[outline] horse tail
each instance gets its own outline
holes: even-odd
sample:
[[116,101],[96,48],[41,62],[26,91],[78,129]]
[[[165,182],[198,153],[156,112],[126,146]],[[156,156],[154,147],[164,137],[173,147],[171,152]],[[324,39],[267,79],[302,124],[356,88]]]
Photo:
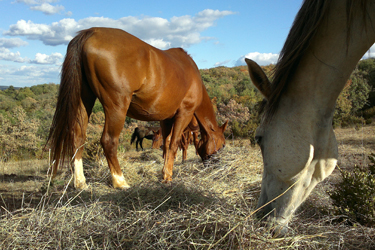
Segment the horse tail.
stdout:
[[135,140],[135,139],[138,133],[139,128],[137,126],[134,130],[134,131],[131,137],[131,145]]
[[49,144],[51,151],[51,156],[54,161],[52,172],[53,176],[56,174],[59,164],[63,165],[66,157],[72,157],[74,154],[74,129],[77,124],[81,126],[79,117],[82,111],[80,109],[81,101],[81,93],[83,80],[82,53],[83,46],[89,37],[93,36],[94,30],[92,29],[80,31],[77,36],[71,40],[68,46],[66,55],[62,66],[61,77],[56,107],[52,123],[46,145]]

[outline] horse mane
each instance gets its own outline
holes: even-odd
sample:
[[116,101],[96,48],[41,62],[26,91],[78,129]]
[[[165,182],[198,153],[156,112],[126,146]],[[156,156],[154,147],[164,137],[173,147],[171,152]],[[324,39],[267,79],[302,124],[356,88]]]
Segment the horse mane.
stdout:
[[[260,111],[264,113],[266,122],[270,120],[277,109],[279,104],[280,98],[287,88],[290,81],[293,77],[300,62],[309,47],[311,42],[316,35],[318,29],[330,7],[332,2],[331,0],[305,0],[301,8],[297,14],[280,54],[278,61],[273,72],[273,78],[271,88],[271,95],[265,103],[264,101]],[[347,0],[346,6],[347,12],[347,26],[348,32],[347,39],[347,43],[349,43],[350,37],[350,30],[354,12],[358,10],[358,5],[361,9],[361,10],[365,12],[368,1]],[[367,16],[364,15],[364,24]]]

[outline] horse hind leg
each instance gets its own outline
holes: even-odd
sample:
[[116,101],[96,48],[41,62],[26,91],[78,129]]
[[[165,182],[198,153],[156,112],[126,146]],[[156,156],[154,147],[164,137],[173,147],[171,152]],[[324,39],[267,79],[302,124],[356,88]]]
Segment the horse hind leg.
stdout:
[[86,140],[86,132],[89,119],[93,107],[95,102],[96,98],[91,91],[87,86],[83,85],[82,87],[81,102],[79,110],[78,122],[76,124],[74,131],[75,136],[74,143],[75,152],[74,153],[74,173],[73,184],[76,189],[84,189],[87,187],[86,180],[83,170],[83,163],[82,158],[85,140]]
[[143,140],[145,138],[141,138],[140,141],[140,146],[142,151],[144,151],[143,144],[142,146]]
[[136,149],[137,153],[139,150],[138,146],[140,143],[140,139],[141,138],[137,137],[136,142]]
[[103,134],[101,140],[101,144],[103,148],[110,170],[112,178],[112,183],[114,188],[126,189],[130,187],[125,180],[124,176],[121,170],[117,156],[117,150],[119,142],[119,137],[123,126],[125,122],[126,114],[126,110],[116,110],[112,109],[108,110],[104,105],[106,116],[105,124]]

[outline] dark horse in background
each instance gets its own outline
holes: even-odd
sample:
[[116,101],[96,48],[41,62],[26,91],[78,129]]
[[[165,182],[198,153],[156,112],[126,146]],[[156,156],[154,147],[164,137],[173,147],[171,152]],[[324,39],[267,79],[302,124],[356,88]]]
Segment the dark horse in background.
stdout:
[[148,121],[161,121],[163,140],[163,151],[165,158],[162,174],[164,182],[172,181],[173,164],[178,147],[178,143],[184,130],[194,117],[198,120],[201,136],[197,150],[203,161],[218,152],[225,144],[225,139],[223,133],[226,127],[226,122],[222,127],[218,126],[212,104],[201,78],[200,73],[195,63],[189,55],[181,48],[174,48],[166,50],[161,50],[149,45],[121,29],[101,28],[91,28],[80,32],[69,43],[61,74],[61,80],[56,109],[47,142],[50,146],[53,160],[52,175],[55,176],[59,165],[63,165],[67,158],[74,161],[74,184],[76,188],[86,188],[86,181],[83,171],[82,156],[86,135],[86,127],[97,97],[103,106],[105,115],[105,123],[101,141],[111,174],[114,188],[129,188],[121,170],[117,156],[119,137],[125,121],[126,116],[139,120]]
[[[135,128],[133,133],[131,137],[131,146],[135,140],[136,148],[137,152],[138,150],[138,143],[140,146],[142,151],[144,150],[143,147],[142,142],[143,144],[143,139],[146,139],[154,141],[154,134],[156,131],[160,131],[160,127],[156,128],[153,128],[140,126]],[[151,132],[153,133],[150,133]]]

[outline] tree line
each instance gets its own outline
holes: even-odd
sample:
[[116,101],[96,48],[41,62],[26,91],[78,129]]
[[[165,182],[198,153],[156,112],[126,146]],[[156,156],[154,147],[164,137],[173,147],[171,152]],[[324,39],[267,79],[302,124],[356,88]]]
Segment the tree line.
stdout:
[[[11,86],[4,90],[0,90],[0,161],[9,160],[19,160],[42,155],[42,151],[48,134],[55,108],[59,85],[52,83],[17,89]],[[219,124],[229,119],[229,125],[225,135],[230,138],[249,138],[254,144],[254,132],[259,123],[258,110],[263,98],[260,93],[251,82],[246,65],[236,67],[219,67],[199,70],[215,110]],[[351,75],[337,101],[333,123],[334,127],[356,126],[360,127],[364,124],[370,124],[375,114],[375,59],[367,59],[359,62],[356,68]],[[91,120],[92,124],[101,125],[104,121],[103,106],[97,101],[93,109]],[[262,68],[271,80],[274,65],[263,66]],[[134,121],[127,117],[125,127]],[[100,128],[96,127],[95,131],[99,134],[94,137],[99,138]]]

